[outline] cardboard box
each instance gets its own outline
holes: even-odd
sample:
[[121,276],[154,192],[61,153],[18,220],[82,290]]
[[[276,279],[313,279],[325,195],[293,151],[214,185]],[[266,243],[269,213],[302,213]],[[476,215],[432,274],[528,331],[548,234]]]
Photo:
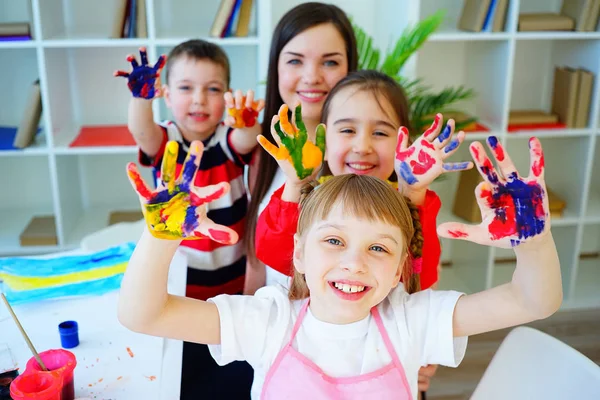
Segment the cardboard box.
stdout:
[[144,218],[142,211],[114,211],[109,214],[109,221],[108,226],[113,225],[117,223],[124,222],[135,222],[140,220]]
[[567,16],[554,13],[523,13],[519,15],[518,24],[518,31],[572,31],[575,26],[575,21],[571,18]]
[[557,123],[559,120],[558,115],[540,110],[526,109],[522,110],[511,110],[509,114],[509,125],[540,124],[548,124]]
[[31,220],[20,236],[20,246],[49,246],[58,245],[56,230],[55,220],[53,216],[34,216]]

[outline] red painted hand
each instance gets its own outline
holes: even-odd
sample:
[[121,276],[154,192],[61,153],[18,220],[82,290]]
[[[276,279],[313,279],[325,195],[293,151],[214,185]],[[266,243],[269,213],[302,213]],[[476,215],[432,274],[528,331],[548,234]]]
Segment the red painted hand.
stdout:
[[482,216],[482,222],[478,225],[470,225],[454,222],[441,224],[438,228],[438,234],[443,237],[461,239],[484,245],[505,248],[510,248],[544,235],[550,230],[550,218],[547,192],[544,180],[544,158],[540,142],[536,137],[529,140],[530,156],[530,172],[527,178],[520,177],[512,161],[495,136],[490,136],[487,142],[497,161],[502,175],[498,174],[487,155],[482,145],[478,142],[471,143],[470,150],[478,169],[484,180],[476,188],[475,193]]
[[431,127],[426,131],[409,147],[408,144],[409,134],[405,126],[399,129],[396,153],[395,169],[400,181],[404,181],[411,189],[425,189],[440,175],[447,172],[467,170],[473,167],[473,162],[444,163],[445,159],[451,156],[458,148],[464,139],[465,134],[462,130],[453,137],[454,129],[454,120],[450,119],[442,132],[441,129],[442,114],[437,114]]
[[138,172],[137,166],[133,163],[127,164],[127,170],[130,181],[140,200],[145,220],[152,235],[158,238],[173,240],[180,239],[202,239],[209,238],[219,243],[232,244],[238,242],[238,236],[236,232],[228,227],[216,224],[207,217],[207,203],[218,199],[229,191],[229,184],[225,182],[201,188],[194,185],[195,177],[201,159],[204,146],[201,141],[193,141],[179,177],[176,177],[176,165],[178,150],[178,143],[170,140],[167,144],[163,158],[161,178],[156,190],[150,190]]

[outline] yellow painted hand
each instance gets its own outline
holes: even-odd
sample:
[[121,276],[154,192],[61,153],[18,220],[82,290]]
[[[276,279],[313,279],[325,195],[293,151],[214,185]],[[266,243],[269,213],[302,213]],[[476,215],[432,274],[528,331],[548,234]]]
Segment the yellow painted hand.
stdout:
[[274,145],[263,136],[259,135],[258,140],[262,147],[272,156],[276,159],[282,161],[286,161],[292,165],[298,178],[301,180],[311,176],[316,169],[322,164],[325,148],[325,124],[319,124],[316,129],[316,135],[314,143],[309,140],[306,128],[302,120],[300,105],[296,106],[294,113],[294,118],[292,123],[289,122],[288,115],[288,106],[284,103],[279,110],[279,115],[274,117],[272,121],[272,135],[278,146]]
[[236,90],[234,94],[227,92],[224,95],[227,111],[229,117],[225,121],[226,125],[239,129],[251,127],[256,124],[258,115],[264,107],[264,100],[254,100],[254,92],[250,89],[245,97],[241,90]]
[[127,164],[127,171],[131,184],[139,196],[144,217],[151,234],[157,238],[173,240],[182,239],[200,239],[209,238],[219,243],[232,244],[238,242],[238,236],[235,231],[225,226],[216,224],[207,217],[207,203],[218,199],[228,192],[230,188],[227,182],[200,188],[194,185],[195,177],[201,159],[204,146],[200,140],[192,142],[190,149],[182,168],[181,173],[177,176],[177,165],[178,143],[174,141],[169,141],[166,146],[161,169],[161,178],[156,190],[150,190],[140,175],[136,165],[132,163]]

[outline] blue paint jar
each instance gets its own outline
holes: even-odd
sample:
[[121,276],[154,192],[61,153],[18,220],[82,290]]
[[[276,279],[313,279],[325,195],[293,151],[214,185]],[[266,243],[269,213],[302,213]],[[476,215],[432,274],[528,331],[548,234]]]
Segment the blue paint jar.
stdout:
[[65,321],[60,323],[58,327],[60,336],[61,344],[62,347],[67,349],[69,348],[73,348],[79,345],[78,329],[78,325],[76,321]]

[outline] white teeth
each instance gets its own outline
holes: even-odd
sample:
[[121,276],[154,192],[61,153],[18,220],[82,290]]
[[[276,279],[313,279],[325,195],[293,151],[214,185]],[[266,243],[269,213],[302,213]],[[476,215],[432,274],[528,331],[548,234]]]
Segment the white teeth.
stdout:
[[322,97],[323,95],[322,93],[308,92],[300,92],[301,95],[305,97],[311,98],[315,98]]
[[364,291],[364,286],[360,286],[344,284],[340,283],[334,282],[334,286],[338,289],[346,293],[353,293],[360,292]]
[[373,166],[372,165],[368,165],[360,164],[349,163],[348,165],[352,168],[358,170],[365,170],[373,168]]

